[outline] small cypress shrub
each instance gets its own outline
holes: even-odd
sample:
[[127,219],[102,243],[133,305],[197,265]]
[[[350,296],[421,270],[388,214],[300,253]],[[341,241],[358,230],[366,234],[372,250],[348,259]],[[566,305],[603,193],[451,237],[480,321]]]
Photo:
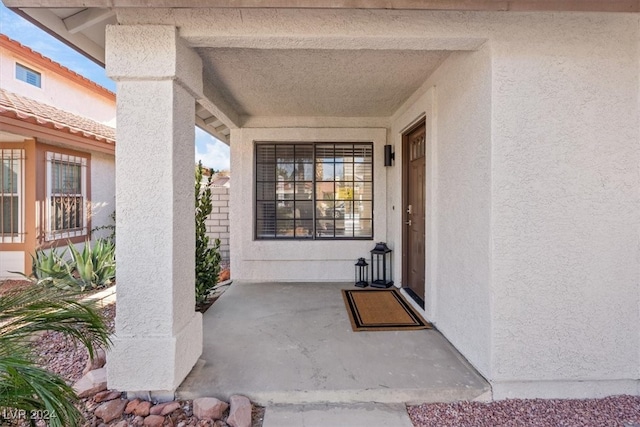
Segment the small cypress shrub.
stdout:
[[217,285],[220,268],[220,263],[221,257],[219,251],[220,243],[220,239],[215,239],[214,244],[210,246],[210,240],[207,234],[206,225],[206,219],[210,214],[212,210],[211,192],[210,185],[212,181],[214,171],[211,170],[204,189],[202,187],[202,182],[204,169],[200,160],[196,168],[195,175],[195,222],[196,228],[195,285],[196,307],[202,306],[206,302],[210,292]]

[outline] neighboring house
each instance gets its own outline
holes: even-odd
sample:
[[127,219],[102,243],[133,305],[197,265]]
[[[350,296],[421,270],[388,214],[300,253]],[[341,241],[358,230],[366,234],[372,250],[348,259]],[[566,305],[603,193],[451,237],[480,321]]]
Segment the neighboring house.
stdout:
[[31,256],[37,249],[64,248],[68,242],[81,243],[92,237],[91,228],[111,223],[109,216],[115,208],[115,94],[0,33],[0,153],[1,163],[0,188],[0,279],[16,276],[11,271],[31,273]]
[[[107,67],[107,72],[118,84],[118,173],[130,178],[118,183],[118,288],[118,319],[108,372],[110,389],[171,395],[197,361],[202,349],[202,319],[193,309],[193,239],[193,192],[194,122],[221,136],[231,147],[231,269],[235,281],[352,281],[354,262],[383,240],[393,249],[394,280],[459,351],[491,384],[494,397],[586,397],[640,393],[640,77],[640,3],[634,0],[460,1],[368,0],[264,0],[257,9],[254,1],[48,0],[3,0],[6,4]],[[396,156],[385,163],[385,152]]]

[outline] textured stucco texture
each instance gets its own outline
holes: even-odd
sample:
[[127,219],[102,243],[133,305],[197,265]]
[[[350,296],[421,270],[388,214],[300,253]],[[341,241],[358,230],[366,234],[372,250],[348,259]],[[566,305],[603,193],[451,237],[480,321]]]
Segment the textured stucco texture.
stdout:
[[[132,48],[125,36],[131,32],[131,28],[110,27],[107,55],[113,61],[108,68],[117,81],[118,97],[117,159],[116,174],[118,249],[116,254],[118,266],[118,312],[113,350],[109,353],[108,387],[132,392],[147,391],[170,393],[177,387],[195,363],[202,350],[202,328],[201,315],[194,312],[194,278],[195,226],[193,220],[193,178],[195,101],[192,93],[198,90],[198,81],[189,75],[171,75],[189,67],[171,66],[177,59],[189,55],[178,52],[189,49],[179,43],[174,31],[153,27],[136,32],[136,36],[144,41]],[[173,48],[175,54],[149,60],[151,54],[158,51],[159,47]],[[123,64],[138,64],[127,71]],[[145,65],[158,69],[146,70]],[[185,87],[191,81],[195,87]]]

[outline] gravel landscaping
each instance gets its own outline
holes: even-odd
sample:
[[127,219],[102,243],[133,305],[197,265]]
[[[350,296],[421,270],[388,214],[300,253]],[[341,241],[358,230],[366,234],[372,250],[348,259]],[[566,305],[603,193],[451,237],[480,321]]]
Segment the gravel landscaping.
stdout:
[[541,427],[640,427],[640,396],[617,396],[600,399],[568,400],[554,400],[532,399],[527,400],[513,399],[488,403],[462,402],[447,404],[427,404],[409,407],[408,412],[415,427],[496,427],[501,426],[518,427],[522,426]]

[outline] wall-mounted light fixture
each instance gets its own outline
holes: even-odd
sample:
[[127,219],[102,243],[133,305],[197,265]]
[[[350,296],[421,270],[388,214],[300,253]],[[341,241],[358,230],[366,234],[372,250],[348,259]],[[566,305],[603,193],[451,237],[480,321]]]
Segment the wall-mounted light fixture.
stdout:
[[392,145],[385,145],[384,148],[384,165],[385,167],[390,166],[392,166],[395,159],[395,154],[392,150]]

